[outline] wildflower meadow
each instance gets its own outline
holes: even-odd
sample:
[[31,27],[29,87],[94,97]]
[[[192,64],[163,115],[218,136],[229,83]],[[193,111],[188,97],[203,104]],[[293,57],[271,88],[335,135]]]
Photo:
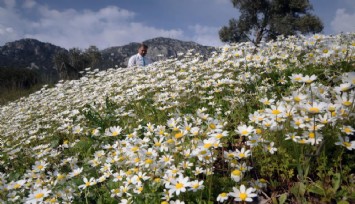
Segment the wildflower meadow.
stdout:
[[222,203],[336,203],[343,204],[355,202],[355,106],[355,33],[330,36],[325,35],[280,37],[276,41],[263,42],[257,47],[250,43],[231,44],[221,47],[207,60],[196,52],[180,53],[178,57],[156,62],[145,68],[119,68],[102,71],[88,68],[84,77],[77,80],[61,81],[52,87],[47,86],[29,96],[0,107],[0,203]]

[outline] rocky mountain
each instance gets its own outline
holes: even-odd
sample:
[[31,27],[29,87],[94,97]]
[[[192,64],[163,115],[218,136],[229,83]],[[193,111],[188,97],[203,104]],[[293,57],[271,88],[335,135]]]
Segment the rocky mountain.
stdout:
[[[68,52],[68,50],[52,44],[43,42],[33,39],[22,39],[20,40],[6,43],[4,46],[0,46],[0,67],[26,69],[36,69],[48,77],[58,78],[58,74],[53,59],[56,53],[63,52]],[[216,48],[201,45],[194,42],[188,42],[167,38],[159,37],[145,41],[143,42],[149,46],[148,52],[148,56],[154,61],[165,59],[172,57],[176,57],[178,53],[186,53],[188,50],[193,49],[197,52],[207,57]],[[130,56],[137,53],[139,43],[130,43],[126,45],[112,47],[102,50],[100,50],[102,58],[102,62],[99,68],[102,69],[106,69],[112,67],[126,67]]]
[[51,77],[56,78],[58,74],[54,66],[53,57],[56,53],[61,52],[67,52],[64,48],[59,47],[49,43],[45,43],[34,39],[22,39],[17,41],[7,43],[3,46],[0,47],[0,68],[4,67],[8,68],[19,69],[33,69],[37,70],[42,73],[47,77]]

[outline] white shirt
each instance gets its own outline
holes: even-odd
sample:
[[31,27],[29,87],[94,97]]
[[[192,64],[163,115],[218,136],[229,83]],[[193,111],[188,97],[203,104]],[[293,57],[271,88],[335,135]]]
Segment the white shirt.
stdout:
[[149,58],[141,56],[138,52],[135,56],[134,54],[132,57],[131,56],[128,62],[128,67],[139,66],[146,66],[151,63],[151,60]]

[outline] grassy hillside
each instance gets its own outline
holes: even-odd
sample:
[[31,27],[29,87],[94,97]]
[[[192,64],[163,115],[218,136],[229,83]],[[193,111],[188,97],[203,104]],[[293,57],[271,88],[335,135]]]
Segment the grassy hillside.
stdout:
[[0,107],[0,201],[14,202],[77,203],[171,203],[212,203],[257,202],[266,201],[276,203],[327,203],[331,202],[348,203],[355,201],[354,151],[355,147],[354,129],[355,67],[355,33],[346,35],[279,38],[276,42],[263,43],[258,48],[246,42],[223,47],[206,61],[198,55],[188,53],[178,58],[155,63],[146,68],[114,69],[99,72],[88,70],[85,76],[78,80],[60,82],[52,88],[43,88],[27,97]]

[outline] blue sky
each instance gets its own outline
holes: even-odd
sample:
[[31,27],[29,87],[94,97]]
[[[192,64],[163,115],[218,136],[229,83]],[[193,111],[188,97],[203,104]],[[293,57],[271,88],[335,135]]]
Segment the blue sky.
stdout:
[[[101,49],[113,46],[125,45],[131,42],[138,42],[157,37],[168,37],[188,41],[193,41],[204,45],[219,46],[224,44],[219,41],[218,31],[223,25],[227,25],[229,19],[238,17],[238,10],[233,8],[230,0],[0,0],[0,46],[8,42],[24,38],[34,38],[44,42],[48,42],[68,49],[75,47],[83,49],[87,48],[91,45],[95,45]],[[323,34],[337,34],[341,32],[355,32],[355,0],[310,0],[314,8],[313,12],[321,18],[325,26]]]

